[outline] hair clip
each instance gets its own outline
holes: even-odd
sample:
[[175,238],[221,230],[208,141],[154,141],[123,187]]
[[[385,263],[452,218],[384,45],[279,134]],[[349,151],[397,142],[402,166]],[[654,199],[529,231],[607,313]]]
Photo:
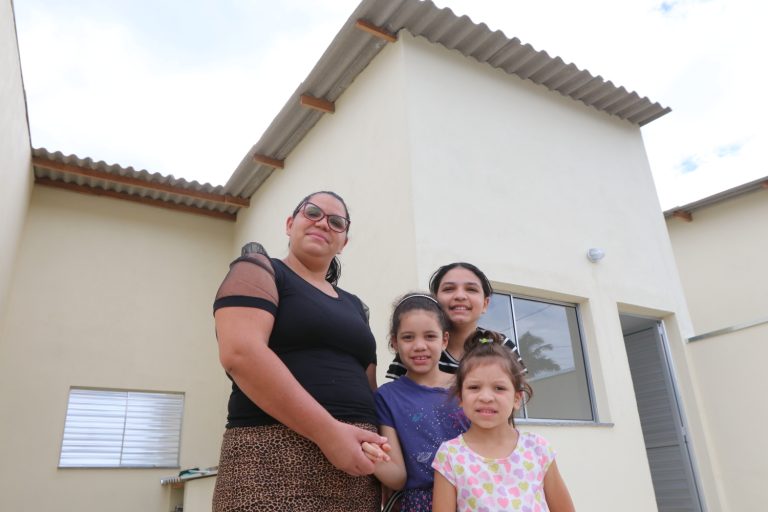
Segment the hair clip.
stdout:
[[439,306],[439,304],[435,298],[429,295],[423,294],[413,294],[405,297],[401,299],[398,303],[396,307],[398,307],[404,303],[407,300],[418,297],[425,298],[430,300]]
[[489,343],[493,343],[493,340],[489,338],[480,338],[478,341],[478,343],[483,344]]

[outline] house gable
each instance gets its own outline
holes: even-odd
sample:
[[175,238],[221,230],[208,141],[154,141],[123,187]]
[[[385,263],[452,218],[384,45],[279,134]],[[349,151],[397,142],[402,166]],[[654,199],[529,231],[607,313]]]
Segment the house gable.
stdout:
[[282,168],[291,152],[325,113],[308,105],[305,98],[321,99],[328,104],[334,103],[391,39],[374,31],[395,35],[404,30],[450,49],[456,49],[464,55],[545,87],[612,115],[641,126],[667,113],[671,110],[577,67],[520,42],[517,38],[509,38],[500,31],[493,32],[484,24],[476,24],[466,16],[459,17],[448,8],[440,9],[431,1],[408,0],[364,0],[352,14],[308,76],[289,99],[259,140],[246,154],[224,188],[227,193],[249,198],[275,168]]

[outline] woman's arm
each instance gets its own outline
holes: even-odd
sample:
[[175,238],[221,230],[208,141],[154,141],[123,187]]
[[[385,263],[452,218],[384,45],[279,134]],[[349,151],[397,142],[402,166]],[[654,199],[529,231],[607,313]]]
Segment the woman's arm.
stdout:
[[456,487],[449,482],[439,471],[435,470],[434,475],[433,502],[433,512],[455,512],[457,508],[457,496]]
[[243,392],[256,404],[268,414],[289,428],[314,442],[334,466],[354,476],[372,474],[375,465],[363,454],[361,443],[365,441],[382,445],[386,440],[376,434],[336,420],[300,385],[284,364],[268,346],[268,340],[274,324],[274,316],[268,312],[257,308],[229,307],[218,309],[215,314],[217,339],[221,364]]
[[556,464],[554,460],[549,467],[544,478],[544,493],[550,512],[575,512],[575,508],[572,501],[568,490]]

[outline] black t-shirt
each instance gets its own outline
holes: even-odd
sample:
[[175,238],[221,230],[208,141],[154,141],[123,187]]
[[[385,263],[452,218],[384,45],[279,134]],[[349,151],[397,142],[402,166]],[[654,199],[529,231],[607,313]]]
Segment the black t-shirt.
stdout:
[[[231,263],[230,271],[219,289],[214,306],[214,311],[222,307],[255,307],[275,314],[275,320],[268,344],[302,386],[334,417],[341,420],[377,423],[373,395],[366,374],[368,366],[376,363],[376,347],[374,337],[369,328],[365,309],[359,298],[334,286],[338,298],[327,295],[304,280],[278,259],[270,259],[259,245],[257,252],[249,253]],[[233,381],[229,403],[227,427],[266,425],[278,423],[249,399]]]

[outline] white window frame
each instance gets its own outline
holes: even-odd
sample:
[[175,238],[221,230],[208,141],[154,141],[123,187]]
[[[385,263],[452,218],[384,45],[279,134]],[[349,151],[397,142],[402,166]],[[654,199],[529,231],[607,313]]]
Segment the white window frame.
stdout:
[[[503,296],[504,299],[508,299],[512,321],[511,328],[507,330],[495,329],[493,325],[485,325],[481,317],[480,322],[481,326],[500,331],[515,340],[521,353],[524,365],[526,363],[523,349],[520,345],[517,315],[514,305],[514,299],[521,299],[570,308],[574,309],[581,353],[586,389],[586,394],[583,398],[587,401],[590,417],[586,419],[560,418],[546,418],[528,417],[528,412],[525,406],[516,416],[516,421],[536,423],[597,423],[597,414],[595,406],[595,399],[591,374],[586,348],[587,348],[584,335],[579,305],[571,303],[514,293],[502,290],[494,291],[494,295]],[[542,399],[536,395],[536,382],[528,381],[532,385],[534,394],[533,401]]]
[[80,387],[70,387],[67,410],[58,468],[178,468],[184,400],[184,394],[177,392],[156,392]]

